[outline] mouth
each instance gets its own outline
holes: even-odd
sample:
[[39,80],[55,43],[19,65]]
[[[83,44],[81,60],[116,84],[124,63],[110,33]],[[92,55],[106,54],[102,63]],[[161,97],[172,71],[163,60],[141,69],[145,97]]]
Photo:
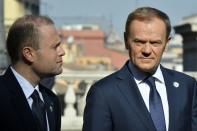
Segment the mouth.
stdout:
[[60,60],[56,62],[62,64],[63,62],[64,61]]
[[151,57],[148,58],[146,57],[140,57],[139,59],[144,62],[149,62],[153,60],[155,59]]

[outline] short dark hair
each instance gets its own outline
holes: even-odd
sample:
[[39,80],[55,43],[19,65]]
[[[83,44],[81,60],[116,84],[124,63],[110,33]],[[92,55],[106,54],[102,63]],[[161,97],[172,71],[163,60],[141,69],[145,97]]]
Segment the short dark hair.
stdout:
[[157,18],[161,19],[165,24],[166,26],[166,37],[169,37],[170,35],[171,29],[171,25],[170,20],[168,16],[168,15],[161,11],[157,9],[150,7],[142,7],[138,8],[129,14],[126,22],[125,29],[125,34],[127,38],[129,34],[129,27],[132,22],[132,21],[137,20],[145,21],[146,20],[150,20],[156,17]]
[[54,23],[49,17],[45,16],[27,15],[17,19],[10,28],[10,29],[8,33],[6,44],[6,47],[11,60],[12,64],[15,64],[20,58],[21,53],[20,52],[22,48],[26,46],[33,47],[34,49],[38,49],[39,47],[39,33],[38,29],[40,26],[47,25],[54,25]]

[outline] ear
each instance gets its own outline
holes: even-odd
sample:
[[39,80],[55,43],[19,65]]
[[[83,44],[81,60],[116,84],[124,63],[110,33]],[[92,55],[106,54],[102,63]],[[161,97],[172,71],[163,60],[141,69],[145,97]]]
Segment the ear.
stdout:
[[31,64],[34,60],[34,55],[35,57],[34,50],[32,47],[24,47],[22,50],[22,56],[25,60],[26,61],[31,62]]
[[125,48],[128,49],[129,49],[128,44],[127,36],[129,35],[125,32],[124,33],[124,38]]
[[167,44],[169,44],[169,42],[171,39],[170,35],[167,39],[166,37],[166,42],[164,50],[166,53],[168,46],[167,48]]
[[166,40],[166,45],[165,45],[166,47],[168,43],[169,45],[169,42],[171,39],[170,35]]
[[167,42],[168,44],[171,39],[171,37],[170,35],[167,39]]

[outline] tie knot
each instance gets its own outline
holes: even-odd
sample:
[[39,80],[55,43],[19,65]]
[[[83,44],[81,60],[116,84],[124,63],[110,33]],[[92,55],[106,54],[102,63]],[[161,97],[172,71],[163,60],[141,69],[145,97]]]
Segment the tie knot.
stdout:
[[32,101],[36,101],[40,100],[40,97],[37,90],[34,90],[34,91],[31,96],[31,98],[34,100]]
[[151,76],[146,79],[146,83],[152,88],[152,87],[156,87],[155,84],[155,78],[152,76]]

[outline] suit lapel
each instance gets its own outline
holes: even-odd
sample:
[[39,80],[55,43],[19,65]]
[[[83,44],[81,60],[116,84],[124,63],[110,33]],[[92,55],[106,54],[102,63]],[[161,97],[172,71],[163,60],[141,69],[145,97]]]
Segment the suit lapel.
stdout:
[[[179,97],[177,92],[178,88],[180,88],[182,87],[176,87],[175,88],[174,83],[180,83],[176,80],[175,79],[176,77],[171,73],[167,70],[161,66],[161,68],[163,75],[164,79],[167,92],[168,103],[169,107],[169,131],[174,131],[176,126],[175,122],[177,121],[177,113],[179,109],[178,109],[179,107],[177,106],[177,102],[180,96]],[[179,86],[181,86],[180,84]]]
[[55,119],[55,112],[54,103],[53,102],[47,94],[44,89],[46,87],[44,87],[40,85],[39,85],[41,93],[42,93],[44,100],[47,113],[48,120],[50,131],[55,131],[55,125],[56,121],[54,121]]
[[18,120],[19,118],[21,122],[22,121],[24,128],[25,126],[28,131],[33,131],[38,130],[35,125],[36,125],[34,120],[33,117],[32,113],[26,98],[18,82],[15,77],[10,68],[8,68],[4,76],[5,84],[10,92],[11,92],[12,96],[11,97],[11,101],[13,104],[13,108],[15,109],[16,113],[17,116],[18,114]]
[[148,111],[141,95],[138,88],[136,83],[128,69],[127,65],[125,63],[125,66],[119,71],[118,78],[118,87],[121,92],[124,96],[126,100],[127,100],[129,104],[131,109],[133,109],[130,111],[136,111],[133,113],[136,113],[141,120],[143,124],[147,127],[147,130],[151,131],[155,131],[155,128],[150,115],[149,111]]

